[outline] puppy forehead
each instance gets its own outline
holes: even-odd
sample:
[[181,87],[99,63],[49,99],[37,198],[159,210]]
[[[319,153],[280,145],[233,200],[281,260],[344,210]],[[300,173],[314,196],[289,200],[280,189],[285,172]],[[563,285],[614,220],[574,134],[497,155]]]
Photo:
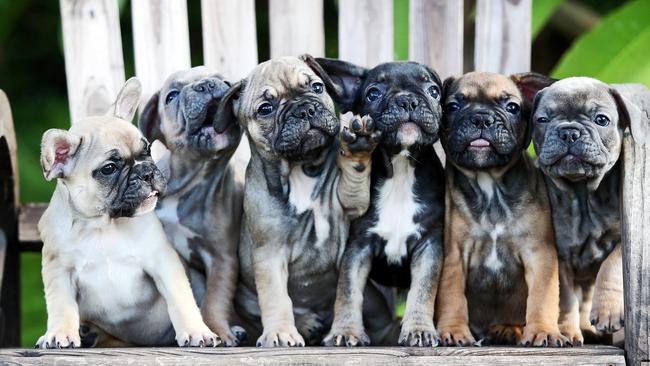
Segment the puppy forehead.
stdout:
[[178,71],[170,75],[165,81],[163,85],[162,90],[170,89],[172,87],[183,85],[200,80],[211,77],[221,79],[219,80],[224,80],[223,76],[212,69],[206,66],[199,66],[184,70]]
[[519,90],[513,81],[508,77],[500,74],[488,72],[471,72],[456,80],[452,86],[453,93],[459,93],[469,100],[481,99],[485,98],[493,100],[502,98],[505,95],[521,100],[521,95]]
[[616,104],[610,92],[610,87],[606,84],[594,79],[583,77],[575,77],[561,80],[546,88],[541,95],[539,103],[538,110],[545,111],[552,111],[556,113],[581,112],[589,112],[595,109],[616,109]]
[[271,90],[279,95],[283,94],[298,86],[304,86],[313,80],[320,80],[314,72],[308,65],[298,58],[292,57],[282,57],[267,61],[257,66],[251,73],[249,77],[247,88],[249,87],[253,90],[262,90],[264,91]]
[[73,125],[69,131],[83,137],[82,147],[89,152],[90,156],[101,156],[103,159],[109,156],[111,151],[117,151],[120,156],[127,157],[139,152],[145,147],[144,138],[139,130],[132,124],[117,118],[107,116],[90,118],[79,122]]
[[420,81],[422,82],[429,81],[434,82],[428,70],[422,65],[418,63],[410,61],[398,61],[394,62],[388,62],[379,65],[370,70],[367,79],[380,82]]

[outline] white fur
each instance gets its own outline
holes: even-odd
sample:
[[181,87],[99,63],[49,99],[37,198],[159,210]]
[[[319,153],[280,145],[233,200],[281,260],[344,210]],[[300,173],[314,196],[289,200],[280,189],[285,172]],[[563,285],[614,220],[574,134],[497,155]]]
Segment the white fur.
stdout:
[[314,223],[317,240],[316,247],[321,246],[329,236],[330,232],[330,225],[327,217],[326,208],[322,207],[320,200],[313,194],[318,178],[306,176],[303,171],[301,166],[294,166],[291,170],[289,176],[289,202],[296,210],[296,214],[301,214],[308,210],[312,210],[314,215]]
[[370,230],[383,238],[386,242],[384,249],[388,262],[392,264],[400,264],[407,253],[406,239],[412,235],[420,236],[420,226],[414,222],[414,217],[421,209],[421,205],[416,202],[413,190],[415,179],[414,168],[410,165],[406,155],[400,154],[392,159],[393,169],[394,174],[392,178],[386,179],[380,187],[380,191],[375,203],[378,210],[378,219],[376,225]]
[[198,237],[198,234],[193,231],[189,228],[181,224],[180,219],[178,216],[178,205],[179,201],[177,196],[169,196],[160,202],[159,207],[155,210],[158,217],[162,223],[165,231],[169,239],[181,256],[187,260],[189,260],[191,254],[191,250],[189,246],[189,240]]
[[488,200],[491,200],[494,194],[495,185],[494,184],[494,180],[488,173],[482,172],[477,172],[477,181],[480,188],[484,193],[487,197]]
[[493,229],[490,233],[490,238],[492,239],[492,243],[490,254],[486,260],[485,265],[490,269],[495,272],[499,271],[503,266],[501,261],[498,256],[497,248],[497,244],[498,238],[504,231],[504,226],[501,224],[496,224]]

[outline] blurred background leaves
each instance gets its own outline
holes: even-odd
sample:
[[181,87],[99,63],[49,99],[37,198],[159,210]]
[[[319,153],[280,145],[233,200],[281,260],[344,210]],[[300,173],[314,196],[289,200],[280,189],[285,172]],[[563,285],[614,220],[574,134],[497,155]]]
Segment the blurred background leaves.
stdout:
[[[39,147],[41,134],[48,128],[69,126],[69,119],[58,1],[20,0],[0,0],[0,87],[8,94],[12,106],[18,142],[21,191],[22,202],[48,201],[54,186],[43,179],[39,164]],[[600,78],[607,82],[640,82],[650,85],[650,0],[533,0],[532,29],[534,39],[532,51],[532,70],[558,77],[585,75]],[[21,260],[22,341],[24,346],[32,346],[45,329],[46,317],[40,273],[40,253],[23,253]],[[395,59],[408,59],[408,0],[394,0]],[[200,4],[199,0],[188,0],[188,10],[192,64],[197,65],[202,63]],[[120,10],[126,77],[134,74],[130,6],[129,0],[118,0]],[[337,21],[337,0],[325,0],[326,56],[336,58],[338,46]],[[260,61],[267,59],[269,54],[268,15],[266,0],[256,0],[258,38]],[[465,4],[465,70],[472,70],[474,28],[475,0],[464,0]]]

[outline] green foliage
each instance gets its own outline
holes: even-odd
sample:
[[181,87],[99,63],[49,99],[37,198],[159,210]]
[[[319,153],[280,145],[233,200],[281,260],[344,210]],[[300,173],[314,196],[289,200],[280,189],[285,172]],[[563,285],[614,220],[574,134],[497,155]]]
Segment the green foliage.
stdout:
[[650,1],[644,0],[636,0],[623,5],[606,16],[600,24],[592,30],[581,36],[564,55],[559,63],[552,72],[552,76],[559,78],[582,75],[594,77],[609,83],[632,82],[640,82],[650,86]]
[[393,11],[394,25],[394,58],[397,60],[407,60],[409,57],[409,0],[393,0],[394,7]]
[[40,270],[41,266],[41,253],[23,253],[21,256],[21,276],[20,280],[21,292],[21,343],[23,347],[33,347],[40,336],[45,332],[47,316],[45,309],[45,304],[42,279]]

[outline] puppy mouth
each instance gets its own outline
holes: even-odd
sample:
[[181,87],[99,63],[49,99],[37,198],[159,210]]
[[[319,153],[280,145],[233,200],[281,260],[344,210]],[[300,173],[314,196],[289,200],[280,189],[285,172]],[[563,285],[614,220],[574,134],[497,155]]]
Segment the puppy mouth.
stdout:
[[398,140],[405,146],[409,146],[413,145],[418,142],[421,138],[423,132],[421,127],[417,123],[408,121],[400,125],[398,129],[397,136]]

